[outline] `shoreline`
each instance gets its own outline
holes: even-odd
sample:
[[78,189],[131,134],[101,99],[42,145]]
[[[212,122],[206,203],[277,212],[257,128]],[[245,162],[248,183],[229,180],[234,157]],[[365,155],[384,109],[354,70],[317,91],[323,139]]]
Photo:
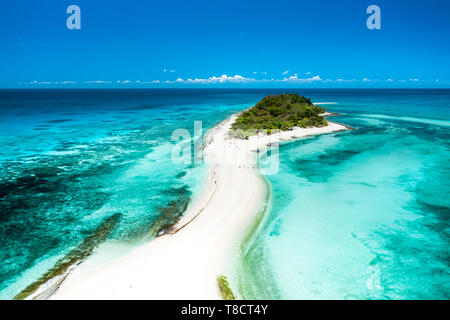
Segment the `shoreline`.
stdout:
[[[220,123],[206,134],[207,143],[202,147],[206,162],[210,164],[208,178],[200,194],[179,221],[165,230],[152,240],[111,261],[99,265],[95,263],[95,258],[90,257],[67,273],[54,289],[53,293],[45,297],[51,299],[221,299],[216,278],[222,275],[230,276],[233,285],[239,280],[232,274],[239,260],[261,226],[270,204],[270,188],[256,169],[255,160],[259,151],[275,143],[321,134],[349,130],[344,126],[330,121],[327,127],[313,128],[295,128],[291,131],[278,132],[267,136],[251,137],[247,140],[239,140],[228,136],[229,128],[239,114],[238,112]],[[236,293],[237,285],[231,287]]]

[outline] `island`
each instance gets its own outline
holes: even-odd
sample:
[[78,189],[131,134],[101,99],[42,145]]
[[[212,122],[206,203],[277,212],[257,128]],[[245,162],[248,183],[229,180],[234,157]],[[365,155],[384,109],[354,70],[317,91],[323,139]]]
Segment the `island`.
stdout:
[[[268,215],[272,189],[264,175],[275,174],[260,170],[257,160],[263,150],[276,150],[280,143],[287,143],[307,137],[349,130],[347,126],[323,119],[328,115],[323,108],[313,105],[309,99],[295,94],[268,95],[250,109],[232,115],[207,132],[200,147],[208,168],[203,187],[189,204],[181,218],[171,226],[165,226],[152,240],[130,248],[119,254],[111,256],[111,244],[89,241],[64,260],[56,264],[54,268],[18,295],[17,299],[182,299],[245,299],[241,282],[243,250],[249,246]],[[232,135],[236,130],[248,133],[243,139]],[[110,231],[105,226],[96,233],[98,237]]]
[[242,112],[233,123],[231,128],[235,135],[240,138],[247,138],[260,132],[264,131],[268,134],[278,131],[286,131],[291,130],[295,127],[305,128],[314,127],[323,127],[329,125],[322,115],[326,113],[325,109],[312,103],[310,99],[304,97],[297,94],[281,94],[279,95],[271,95],[267,96],[251,108]]

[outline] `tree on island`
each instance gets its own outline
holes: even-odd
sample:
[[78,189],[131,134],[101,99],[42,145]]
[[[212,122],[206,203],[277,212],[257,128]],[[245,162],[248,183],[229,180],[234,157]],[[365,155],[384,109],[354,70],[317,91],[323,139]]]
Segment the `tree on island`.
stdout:
[[301,127],[301,128],[326,126],[328,123],[320,114],[327,110],[321,107],[313,105],[310,99],[304,97],[297,94],[282,94],[280,95],[271,95],[267,96],[251,108],[241,113],[231,127],[234,134],[241,138],[246,138],[259,132],[264,130],[269,134],[275,131],[287,131],[294,127]]

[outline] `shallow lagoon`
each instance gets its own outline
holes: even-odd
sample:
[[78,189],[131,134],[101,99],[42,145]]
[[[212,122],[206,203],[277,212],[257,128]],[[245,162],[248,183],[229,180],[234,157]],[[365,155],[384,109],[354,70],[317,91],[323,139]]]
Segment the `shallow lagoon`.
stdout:
[[450,294],[449,238],[450,200],[450,120],[450,97],[448,92],[427,93],[401,92],[397,94],[377,92],[375,97],[356,92],[354,96],[350,94],[330,94],[325,101],[334,103],[328,109],[345,114],[331,119],[352,126],[357,130],[306,139],[282,145],[280,149],[280,174],[268,176],[273,188],[272,208],[266,225],[244,259],[244,273],[241,278],[241,294],[247,298],[317,299],[448,299]]

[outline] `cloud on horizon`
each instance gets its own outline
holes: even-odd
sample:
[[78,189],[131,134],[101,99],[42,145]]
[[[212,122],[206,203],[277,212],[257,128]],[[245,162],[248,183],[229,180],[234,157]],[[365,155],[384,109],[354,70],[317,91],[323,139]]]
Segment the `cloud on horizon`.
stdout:
[[280,80],[276,80],[278,81],[285,82],[304,83],[308,83],[316,81],[322,81],[321,77],[317,75],[309,78],[299,78],[297,74],[296,74],[292,76],[286,78],[286,77]]
[[183,78],[179,78],[174,82],[182,82],[190,84],[206,84],[227,83],[237,83],[252,82],[256,82],[257,80],[253,78],[247,78],[240,75],[228,76],[224,74],[219,77],[213,76],[212,76],[208,78],[197,78],[193,79],[189,78],[186,80],[181,79]]
[[[136,80],[118,80],[114,81],[108,80],[65,81],[40,81],[36,80],[28,82],[18,82],[19,85],[41,86],[60,85],[91,84],[113,84],[122,85],[137,84],[141,85],[148,84],[152,85],[159,84],[177,84],[196,85],[226,84],[232,83],[236,84],[249,83],[268,83],[286,83],[299,84],[322,83],[322,84],[333,83],[339,84],[346,83],[407,83],[426,83],[426,81],[416,78],[412,78],[400,80],[395,80],[391,78],[387,78],[386,80],[372,79],[365,77],[361,79],[345,79],[341,78],[333,79],[328,78],[324,79],[318,75],[306,77],[299,77],[298,74],[295,74],[281,78],[261,78],[245,77],[241,75],[235,75],[229,76],[225,74],[219,76],[213,76],[206,78],[185,78],[179,77],[174,80],[160,80],[158,79],[146,81]],[[438,80],[434,80],[433,78],[432,82],[441,82]],[[266,74],[266,72],[260,72],[260,74]]]

